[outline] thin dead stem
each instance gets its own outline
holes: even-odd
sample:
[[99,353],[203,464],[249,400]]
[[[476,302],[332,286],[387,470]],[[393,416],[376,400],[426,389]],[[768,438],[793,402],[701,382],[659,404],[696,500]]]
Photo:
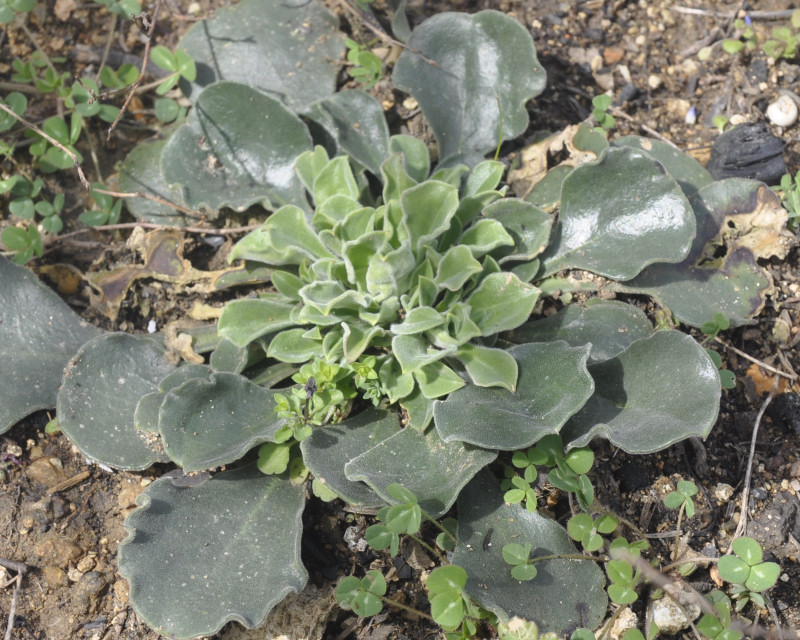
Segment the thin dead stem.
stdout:
[[26,127],[34,131],[43,137],[51,144],[69,156],[72,160],[82,185],[86,190],[90,190],[90,184],[86,178],[75,153],[70,150],[50,136],[34,124],[17,114],[3,103],[0,103],[0,110],[4,111]]
[[738,524],[733,537],[735,539],[743,535],[746,529],[751,477],[757,437],[761,421],[765,412],[775,395],[778,387],[778,377],[775,376],[772,389],[762,405],[760,409],[754,424],[748,461],[741,502],[740,517]]
[[725,348],[750,361],[758,365],[762,368],[774,374],[788,379],[793,381],[798,379],[798,376],[777,369],[751,356],[717,337],[713,340]]
[[195,218],[202,219],[203,215],[198,212],[178,204],[159,197],[148,194],[137,192],[120,192],[103,189],[94,189],[95,192],[120,198],[132,198],[136,197],[146,199],[174,209],[191,217]]
[[189,227],[173,225],[164,225],[156,223],[138,222],[101,225],[78,230],[71,232],[59,235],[53,239],[56,242],[79,235],[90,233],[94,231],[107,231],[131,229],[138,227],[146,229],[154,229],[173,230],[195,234],[224,235],[231,235],[249,232],[259,228],[262,225],[254,225],[241,227],[221,228]]
[[147,36],[141,69],[139,75],[136,80],[131,86],[128,94],[119,113],[112,124],[109,128],[107,134],[107,140],[110,140],[111,135],[126,111],[145,75],[150,55],[150,51],[152,40],[152,36],[155,32],[159,12],[161,4],[161,0],[156,0],[152,16],[146,32]]

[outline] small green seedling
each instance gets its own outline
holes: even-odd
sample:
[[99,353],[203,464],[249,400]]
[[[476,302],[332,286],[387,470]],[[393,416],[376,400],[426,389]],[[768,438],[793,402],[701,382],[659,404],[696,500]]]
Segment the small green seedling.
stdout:
[[724,369],[722,358],[719,353],[710,349],[705,350],[717,368],[722,388],[727,389],[733,389],[736,385],[736,377],[734,373],[728,369]]
[[602,534],[608,535],[617,529],[618,522],[615,518],[609,515],[603,515],[596,519],[587,513],[580,513],[571,517],[567,526],[567,531],[572,539],[581,542],[586,552],[592,552],[597,551],[603,547],[603,541]]
[[353,65],[348,71],[350,76],[361,84],[363,89],[367,90],[373,87],[382,77],[382,63],[381,59],[364,46],[349,38],[345,40],[347,50],[347,60]]
[[606,569],[607,574],[611,583],[607,588],[607,592],[612,601],[621,605],[629,604],[637,600],[638,595],[635,589],[641,577],[641,571],[635,571],[629,562],[621,559],[615,559],[608,562]]
[[362,580],[350,575],[340,581],[336,591],[337,601],[342,608],[351,610],[359,616],[364,617],[375,615],[380,612],[383,606],[382,599],[387,589],[386,581],[380,572],[376,570],[370,570]]
[[186,52],[179,50],[173,53],[164,46],[159,45],[153,48],[151,52],[151,59],[155,64],[171,73],[160,83],[156,89],[157,95],[163,95],[175,86],[182,77],[189,82],[194,82],[197,74],[195,62]]
[[429,575],[426,583],[431,607],[431,617],[446,631],[454,631],[461,625],[468,610],[469,599],[464,592],[467,580],[466,571],[460,567],[452,565],[437,568]]
[[793,179],[791,174],[786,174],[781,178],[780,185],[772,187],[778,194],[784,207],[789,214],[789,224],[792,229],[796,230],[798,226],[798,219],[800,219],[800,184],[797,173]]
[[414,535],[418,533],[421,525],[422,513],[416,498],[410,491],[397,484],[390,484],[386,490],[390,497],[397,500],[399,504],[385,507],[378,512],[377,519],[384,524],[376,524],[369,527],[365,533],[365,540],[376,550],[390,549],[391,556],[397,555],[399,548],[399,534]]
[[516,543],[509,543],[502,548],[502,555],[505,562],[512,566],[511,575],[516,579],[522,581],[527,581],[535,578],[537,574],[537,570],[535,566],[531,561],[530,555],[532,550],[532,545],[529,543],[522,544]]
[[729,117],[722,115],[717,115],[712,117],[712,123],[717,129],[719,133],[723,133],[729,122]]
[[740,32],[740,39],[725,39],[722,45],[725,52],[731,55],[735,55],[744,50],[751,51],[757,47],[758,43],[755,31],[748,17],[744,19],[738,19],[734,21],[734,28]]
[[717,336],[720,331],[724,331],[730,328],[730,321],[722,312],[715,312],[711,321],[703,323],[700,328],[703,333],[712,339]]
[[35,8],[36,0],[0,0],[0,24],[6,24],[12,21],[17,13],[25,13]]
[[716,615],[708,614],[703,615],[697,624],[697,630],[702,634],[712,640],[740,640],[744,634],[741,631],[730,629],[731,621],[731,603],[728,597],[720,591],[715,589],[705,596],[713,604],[716,611]]
[[775,27],[772,31],[772,37],[766,40],[763,45],[764,52],[769,56],[776,59],[783,58],[788,59],[792,59],[796,57],[799,43],[797,32],[800,28],[800,10],[795,10],[791,17],[791,27],[785,26]]
[[88,226],[92,227],[109,224],[114,224],[118,223],[121,215],[123,201],[107,194],[103,193],[99,193],[96,189],[106,190],[108,188],[101,183],[94,183],[92,193],[92,198],[94,202],[94,208],[79,215],[79,219]]
[[742,537],[733,541],[732,548],[735,555],[726,555],[719,559],[718,566],[720,577],[733,584],[732,591],[733,598],[737,601],[735,608],[737,612],[742,610],[750,600],[759,607],[766,607],[766,599],[762,592],[774,586],[780,573],[780,566],[773,562],[762,562],[763,550],[757,541],[749,537]]
[[676,528],[676,537],[673,555],[673,560],[677,560],[679,548],[681,523],[684,511],[689,519],[695,515],[695,506],[692,497],[698,493],[698,488],[693,482],[687,481],[678,481],[676,490],[669,493],[664,497],[664,503],[667,508],[674,509],[679,509]]
[[511,487],[504,493],[504,501],[509,504],[522,504],[524,501],[526,509],[530,512],[535,512],[537,507],[537,495],[529,482],[521,477],[515,475],[507,479],[507,486]]
[[616,122],[615,118],[607,112],[612,102],[611,97],[605,94],[601,94],[594,97],[592,100],[593,109],[592,116],[598,124],[602,131],[607,132],[615,126]]
[[11,260],[17,264],[23,264],[29,260],[35,255],[40,258],[43,253],[42,239],[37,229],[35,224],[29,224],[26,228],[12,227],[6,227],[0,235],[0,239],[7,249],[15,254]]

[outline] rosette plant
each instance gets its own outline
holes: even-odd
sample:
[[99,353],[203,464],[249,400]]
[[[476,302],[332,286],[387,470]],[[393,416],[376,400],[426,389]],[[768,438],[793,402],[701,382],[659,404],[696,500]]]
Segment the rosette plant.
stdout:
[[[644,313],[632,304],[604,299],[615,293],[651,295],[685,325],[699,326],[721,311],[737,326],[758,314],[771,281],[755,259],[764,255],[756,238],[772,237],[777,251],[784,250],[785,213],[767,186],[747,180],[714,181],[701,165],[661,143],[632,137],[610,143],[583,124],[568,141],[574,156],[516,198],[502,185],[504,166],[483,156],[528,127],[526,103],[544,88],[544,78],[530,35],[518,23],[498,12],[436,15],[413,31],[393,71],[393,83],[416,98],[436,137],[439,162],[432,170],[428,146],[408,135],[391,135],[378,102],[360,90],[334,93],[335,61],[345,48],[334,17],[314,1],[297,6],[246,0],[189,31],[178,47],[196,61],[197,80],[182,87],[194,105],[187,119],[163,139],[142,143],[121,166],[120,183],[219,216],[222,210],[272,211],[260,227],[234,245],[229,259],[245,262],[215,278],[217,290],[246,281],[250,293],[225,305],[213,340],[194,346],[208,361],[176,366],[159,338],[88,330],[28,272],[2,261],[2,345],[16,365],[5,370],[2,388],[19,402],[5,404],[4,427],[37,408],[56,405],[59,426],[87,456],[115,468],[135,470],[171,460],[188,476],[172,474],[149,485],[125,523],[130,533],[120,550],[120,570],[130,581],[135,610],[161,634],[183,638],[212,634],[230,619],[256,627],[288,593],[302,589],[308,576],[299,556],[306,480],[313,478],[315,492],[361,508],[393,504],[391,485],[402,485],[434,519],[457,507],[455,562],[468,572],[464,591],[502,620],[519,615],[556,634],[597,625],[607,610],[602,571],[594,564],[558,558],[576,551],[563,527],[539,514],[506,503],[489,466],[503,452],[523,451],[553,433],[571,450],[602,436],[630,453],[651,453],[687,437],[706,436],[716,420],[721,390],[717,367],[702,347],[681,331],[655,329]],[[556,556],[537,564],[536,578],[522,583],[511,576],[499,550],[506,542],[533,541],[536,555]],[[136,201],[130,212],[146,220],[186,221],[169,209]],[[31,392],[22,371],[34,364],[47,374],[49,383]],[[42,326],[30,306],[47,306],[60,321]],[[37,327],[43,340],[32,341],[22,326]],[[490,534],[497,551],[477,552]],[[605,295],[578,302],[593,290]],[[36,349],[44,341],[59,349]]]

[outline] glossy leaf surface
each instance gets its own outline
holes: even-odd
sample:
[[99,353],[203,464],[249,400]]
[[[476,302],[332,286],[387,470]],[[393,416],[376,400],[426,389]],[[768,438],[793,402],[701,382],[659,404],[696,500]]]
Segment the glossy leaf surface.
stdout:
[[283,102],[296,111],[333,93],[339,66],[331,62],[343,58],[344,42],[338,30],[337,18],[316,1],[303,3],[263,2],[259,0],[245,0],[233,6],[217,8],[213,19],[200,21],[188,30],[178,45],[178,49],[187,53],[196,61],[197,75],[195,82],[182,84],[185,93],[194,102],[203,88],[218,82],[234,82],[246,84]]
[[[525,103],[543,90],[546,78],[544,70],[539,64],[530,34],[516,21],[497,11],[483,11],[473,15],[450,12],[431,17],[412,32],[408,50],[403,51],[395,66],[393,80],[397,87],[410,93],[417,99],[437,138],[440,159],[452,162],[465,159],[472,165],[484,154],[496,147],[501,137],[507,140],[521,134],[529,123]],[[438,65],[432,65],[413,52],[415,48]]]
[[83,320],[29,270],[0,256],[0,355],[4,364],[0,372],[0,388],[3,392],[0,408],[0,433],[4,433],[20,420],[35,411],[54,407],[64,368],[69,360],[86,341],[98,335],[100,331]]
[[535,342],[548,342],[556,340],[563,340],[573,347],[592,344],[588,362],[589,365],[608,360],[623,351],[634,341],[653,334],[653,327],[646,315],[639,309],[631,305],[615,301],[607,301],[594,298],[587,302],[584,307],[573,304],[548,317],[526,323],[503,336],[514,343]]
[[147,437],[146,433],[135,428],[134,419],[136,408],[142,396],[157,390],[159,382],[176,368],[164,358],[164,348],[150,338],[121,333],[112,333],[99,336],[84,344],[65,369],[57,403],[57,415],[62,430],[79,449],[88,457],[118,469],[140,470],[165,459],[156,437]]
[[237,460],[255,445],[272,440],[275,433],[284,423],[275,412],[274,392],[252,383],[245,377],[231,373],[217,372],[202,378],[194,378],[167,393],[159,411],[159,428],[166,453],[187,472],[211,469]]
[[278,101],[243,84],[224,82],[209,86],[201,93],[185,124],[178,129],[167,142],[161,154],[161,165],[166,183],[181,185],[184,202],[191,207],[215,210],[225,206],[241,211],[256,202],[272,210],[289,203],[305,206],[303,186],[294,171],[294,160],[300,153],[311,148],[310,135],[301,120]]
[[636,341],[616,357],[589,368],[595,383],[595,392],[585,405],[567,424],[560,434],[569,447],[586,446],[595,436],[602,436],[629,453],[645,454],[660,450],[686,438],[707,436],[717,417],[721,390],[717,369],[704,350],[690,337],[678,331],[659,331],[648,337]]
[[761,311],[772,283],[770,274],[757,263],[757,258],[785,254],[790,238],[785,229],[787,213],[780,205],[774,193],[760,182],[734,178],[713,183],[699,190],[691,200],[697,220],[697,235],[685,260],[678,264],[653,264],[634,279],[615,287],[619,291],[645,293],[658,299],[682,322],[698,327],[711,320],[715,312],[722,312],[734,327],[746,323]]
[[399,431],[400,425],[396,415],[383,411],[369,409],[338,424],[314,429],[310,437],[300,443],[304,462],[316,477],[349,504],[366,507],[382,506],[385,502],[363,482],[350,480],[345,474],[345,465],[351,460]]
[[691,206],[675,180],[666,173],[662,165],[643,152],[628,148],[609,148],[598,161],[580,165],[564,180],[561,196],[561,208],[552,243],[542,256],[546,275],[567,268],[583,269],[619,280],[627,280],[634,277],[646,266],[655,262],[679,262],[686,257],[695,233],[695,219]]
[[120,545],[119,570],[131,585],[131,601],[137,613],[153,628],[164,635],[175,638],[188,638],[215,634],[227,621],[236,620],[249,629],[259,626],[272,608],[289,593],[303,588],[307,575],[300,558],[301,516],[305,502],[304,487],[291,484],[286,476],[265,476],[254,465],[223,472],[197,487],[176,487],[169,478],[152,483],[137,500],[140,507],[128,516],[125,525],[131,535]]
[[448,444],[442,441],[434,428],[425,435],[413,429],[406,428],[345,464],[345,475],[352,481],[363,481],[373,489],[387,502],[394,502],[386,490],[390,484],[399,484],[416,496],[422,509],[433,517],[440,517],[452,506],[463,486],[482,468],[496,458],[497,453],[458,442]]
[[434,417],[439,435],[447,442],[462,441],[487,448],[507,450],[515,450],[532,445],[545,435],[558,432],[570,416],[579,410],[594,391],[594,384],[586,366],[590,346],[571,347],[562,341],[547,343],[534,343],[519,345],[508,350],[520,367],[516,392],[495,388],[485,388],[469,385],[450,394],[446,400],[434,404]]
[[[484,607],[497,614],[501,621],[516,616],[534,621],[542,632],[552,632],[564,637],[577,626],[597,627],[605,616],[607,603],[602,572],[592,560],[553,559],[535,563],[536,575],[533,579],[522,582],[511,576],[511,568],[503,558],[502,549],[506,544],[533,544],[532,557],[557,554],[578,554],[565,530],[551,519],[527,511],[518,505],[506,505],[497,482],[489,472],[483,471],[464,488],[459,497],[458,543],[452,563],[466,569],[468,578],[465,590]],[[491,529],[491,547],[482,544]]]

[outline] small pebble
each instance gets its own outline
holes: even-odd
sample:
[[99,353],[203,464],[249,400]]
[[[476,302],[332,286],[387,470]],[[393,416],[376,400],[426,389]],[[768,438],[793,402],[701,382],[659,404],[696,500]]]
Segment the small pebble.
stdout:
[[778,99],[770,104],[766,110],[766,115],[771,122],[776,125],[785,128],[790,127],[798,121],[798,107],[794,100],[787,95],[781,95]]
[[760,487],[754,487],[751,493],[752,497],[757,500],[765,500],[768,496],[767,491]]
[[734,493],[734,489],[731,485],[724,483],[718,483],[714,488],[713,492],[714,496],[720,503],[724,503],[728,501]]
[[148,333],[152,334],[156,332],[157,330],[156,320],[152,319],[148,321],[147,329]]

